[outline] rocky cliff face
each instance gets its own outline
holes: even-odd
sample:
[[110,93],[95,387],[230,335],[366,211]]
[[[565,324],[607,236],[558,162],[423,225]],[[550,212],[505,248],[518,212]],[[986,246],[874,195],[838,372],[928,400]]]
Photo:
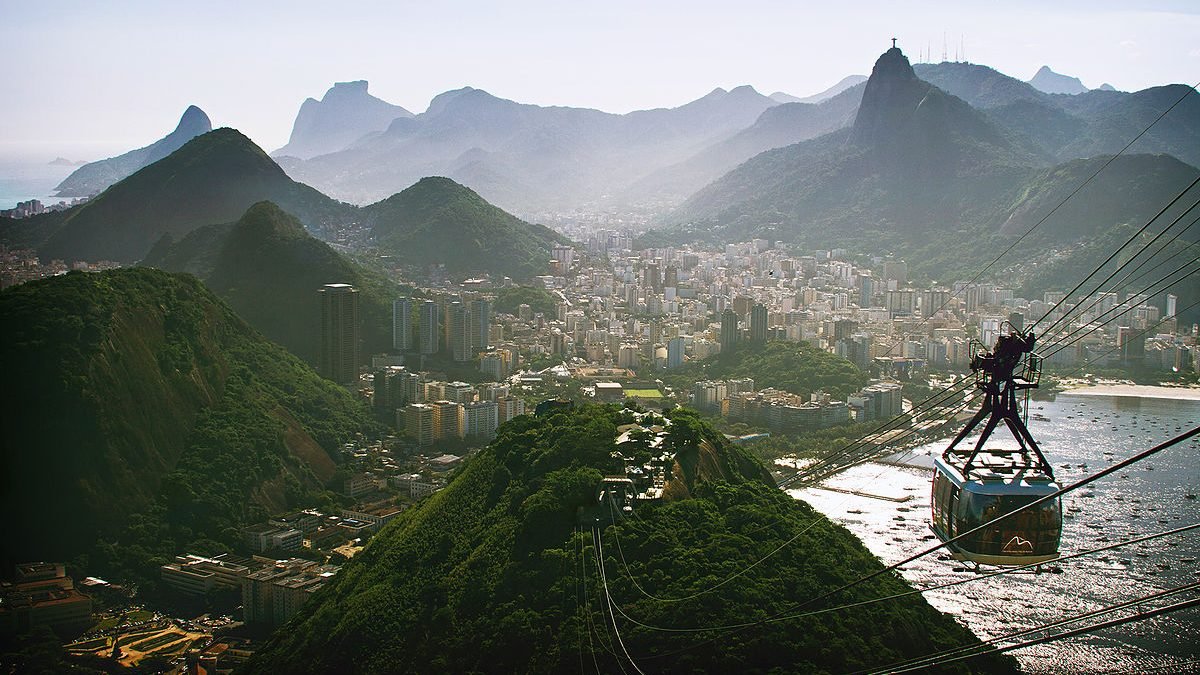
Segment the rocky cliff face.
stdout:
[[402,107],[388,103],[369,94],[367,80],[335,83],[319,102],[311,97],[304,101],[297,115],[288,144],[272,154],[280,156],[291,156],[305,159],[342,150],[367,134],[384,131],[396,118],[410,118],[414,115]]
[[1047,66],[1042,66],[1029,82],[1035,88],[1045,93],[1052,94],[1063,94],[1074,95],[1086,92],[1088,88],[1084,86],[1079,78],[1056,73]]

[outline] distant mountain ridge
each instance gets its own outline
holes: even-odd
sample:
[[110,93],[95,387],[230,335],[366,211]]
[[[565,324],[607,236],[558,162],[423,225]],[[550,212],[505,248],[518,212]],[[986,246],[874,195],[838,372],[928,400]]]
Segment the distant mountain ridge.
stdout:
[[195,137],[213,130],[208,116],[194,104],[186,109],[175,129],[169,134],[155,143],[112,158],[84,164],[74,171],[55,188],[58,197],[91,197],[140,169],[167,156]]
[[509,210],[527,213],[606,200],[658,168],[677,162],[750,126],[764,110],[779,104],[747,86],[717,90],[678,108],[646,110],[617,115],[590,109],[521,104],[469,87],[437,95],[424,112],[411,118],[397,118],[384,131],[367,135],[340,152],[285,164],[289,174],[338,198],[362,204],[380,200],[428,175],[442,175],[471,186],[489,201]]
[[[870,240],[873,250],[892,250],[908,256],[915,271],[937,276],[968,273],[991,251],[1003,250],[1015,234],[1031,227],[1056,204],[1044,195],[1064,195],[1087,177],[1086,167],[1099,165],[1106,157],[1055,164],[1050,147],[1038,147],[1011,112],[1024,105],[1063,127],[1059,147],[1079,142],[1081,130],[1093,128],[1109,115],[1123,121],[1143,96],[1155,100],[1143,108],[1160,112],[1175,101],[1178,88],[1129,95],[1097,91],[1042,103],[1019,87],[1010,90],[1022,94],[1009,105],[982,111],[918,78],[899,50],[890,50],[880,57],[868,83],[852,128],[760,154],[697,193],[669,218],[674,228],[648,235],[646,243],[677,243],[693,239],[720,242],[762,237],[816,248]],[[1046,226],[1030,237],[1014,255],[1032,261],[1121,225],[1148,217],[1195,176],[1196,169],[1170,156],[1129,154],[1116,160]],[[1181,105],[1179,126],[1163,126],[1173,148],[1185,145],[1199,126],[1191,123],[1191,107]],[[981,94],[985,90],[960,77],[957,84]],[[959,72],[997,78],[982,70]],[[1028,125],[1040,121],[1031,114]]]
[[781,92],[772,93],[769,97],[781,103],[803,103],[816,104],[829,99],[867,80],[866,76],[856,74],[847,76],[824,91],[805,97],[798,97]]
[[298,111],[288,143],[271,154],[277,156],[291,156],[304,159],[345,149],[357,140],[370,133],[384,131],[396,118],[410,118],[414,115],[403,107],[388,103],[369,94],[367,80],[339,82],[329,89],[320,101],[310,98],[305,100]]
[[865,86],[859,83],[819,103],[786,103],[766,109],[751,126],[728,138],[712,145],[683,161],[660,169],[629,188],[630,201],[649,202],[656,199],[661,203],[679,203],[738,165],[760,153],[814,138],[848,126],[853,123]]
[[1057,73],[1044,64],[1028,82],[1033,86],[1044,93],[1053,94],[1063,94],[1072,95],[1084,93],[1089,90],[1078,78]]

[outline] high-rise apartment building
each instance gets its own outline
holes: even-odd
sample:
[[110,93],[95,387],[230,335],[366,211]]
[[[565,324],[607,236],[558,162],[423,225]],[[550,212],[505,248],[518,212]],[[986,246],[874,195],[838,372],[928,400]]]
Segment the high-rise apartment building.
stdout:
[[470,361],[472,357],[469,326],[470,314],[466,306],[461,302],[456,300],[446,305],[444,330],[447,345],[452,357],[455,361],[462,362]]
[[680,367],[683,362],[685,343],[684,337],[673,337],[667,343],[667,355],[666,368],[670,369]]
[[433,434],[435,440],[461,438],[463,434],[460,421],[460,411],[463,405],[452,401],[442,400],[429,404],[433,411]]
[[414,440],[421,446],[431,445],[435,439],[434,412],[433,406],[422,403],[412,403],[397,411],[397,414],[401,419],[405,434]]
[[470,347],[473,354],[491,349],[490,340],[490,328],[492,308],[490,300],[484,299],[478,299],[471,302],[469,317],[470,322],[469,331]]
[[730,354],[735,350],[738,339],[738,315],[732,308],[728,308],[721,314],[721,330],[720,337],[722,354]]
[[768,315],[767,307],[761,303],[755,303],[750,310],[750,340],[752,345],[764,345],[767,339]]
[[413,349],[414,336],[412,329],[412,299],[407,297],[395,299],[392,308],[392,348],[398,351],[407,352]]
[[321,313],[321,338],[320,371],[323,376],[341,385],[352,386],[357,382],[359,359],[359,330],[358,291],[351,285],[340,283],[327,284],[319,290]]
[[498,403],[491,401],[479,401],[465,404],[460,407],[461,415],[460,425],[463,435],[468,437],[490,439],[495,436],[499,421],[498,415],[499,411]]
[[420,306],[419,321],[418,346],[421,354],[431,355],[439,352],[439,309],[437,304],[431,300],[427,300]]

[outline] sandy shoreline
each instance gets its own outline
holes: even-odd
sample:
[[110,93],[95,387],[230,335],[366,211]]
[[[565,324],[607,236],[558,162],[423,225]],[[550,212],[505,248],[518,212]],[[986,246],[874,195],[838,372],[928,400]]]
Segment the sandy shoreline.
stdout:
[[1083,382],[1063,382],[1064,389],[1059,393],[1065,395],[1133,397],[1171,399],[1193,401],[1200,401],[1200,386],[1179,387],[1158,386],[1111,383],[1090,384]]

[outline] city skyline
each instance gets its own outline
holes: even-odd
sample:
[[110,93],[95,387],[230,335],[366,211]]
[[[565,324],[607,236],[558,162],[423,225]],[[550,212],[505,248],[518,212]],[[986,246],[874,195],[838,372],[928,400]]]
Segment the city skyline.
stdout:
[[615,113],[682,105],[715,89],[749,84],[765,95],[779,90],[800,97],[820,92],[849,74],[864,74],[894,36],[912,61],[948,59],[983,64],[1026,81],[1044,64],[1093,88],[1107,82],[1126,92],[1166,83],[1192,84],[1200,66],[1200,50],[1190,37],[1200,32],[1200,10],[1183,2],[1161,1],[1130,9],[1117,2],[1068,2],[1047,8],[1023,1],[1000,8],[977,3],[899,8],[873,1],[848,8],[791,6],[760,0],[730,10],[716,3],[637,5],[625,2],[565,7],[535,1],[497,8],[466,2],[439,7],[362,3],[335,11],[312,2],[289,5],[286,13],[265,4],[248,8],[218,2],[203,16],[190,9],[134,1],[103,7],[71,2],[5,3],[3,11],[16,30],[5,41],[0,76],[7,92],[0,155],[42,156],[74,152],[76,160],[93,160],[148,143],[171,129],[186,105],[200,105],[218,126],[237,127],[269,151],[284,145],[302,100],[321,97],[334,82],[367,78],[373,95],[420,114],[437,93],[469,85],[523,103],[595,108]]

